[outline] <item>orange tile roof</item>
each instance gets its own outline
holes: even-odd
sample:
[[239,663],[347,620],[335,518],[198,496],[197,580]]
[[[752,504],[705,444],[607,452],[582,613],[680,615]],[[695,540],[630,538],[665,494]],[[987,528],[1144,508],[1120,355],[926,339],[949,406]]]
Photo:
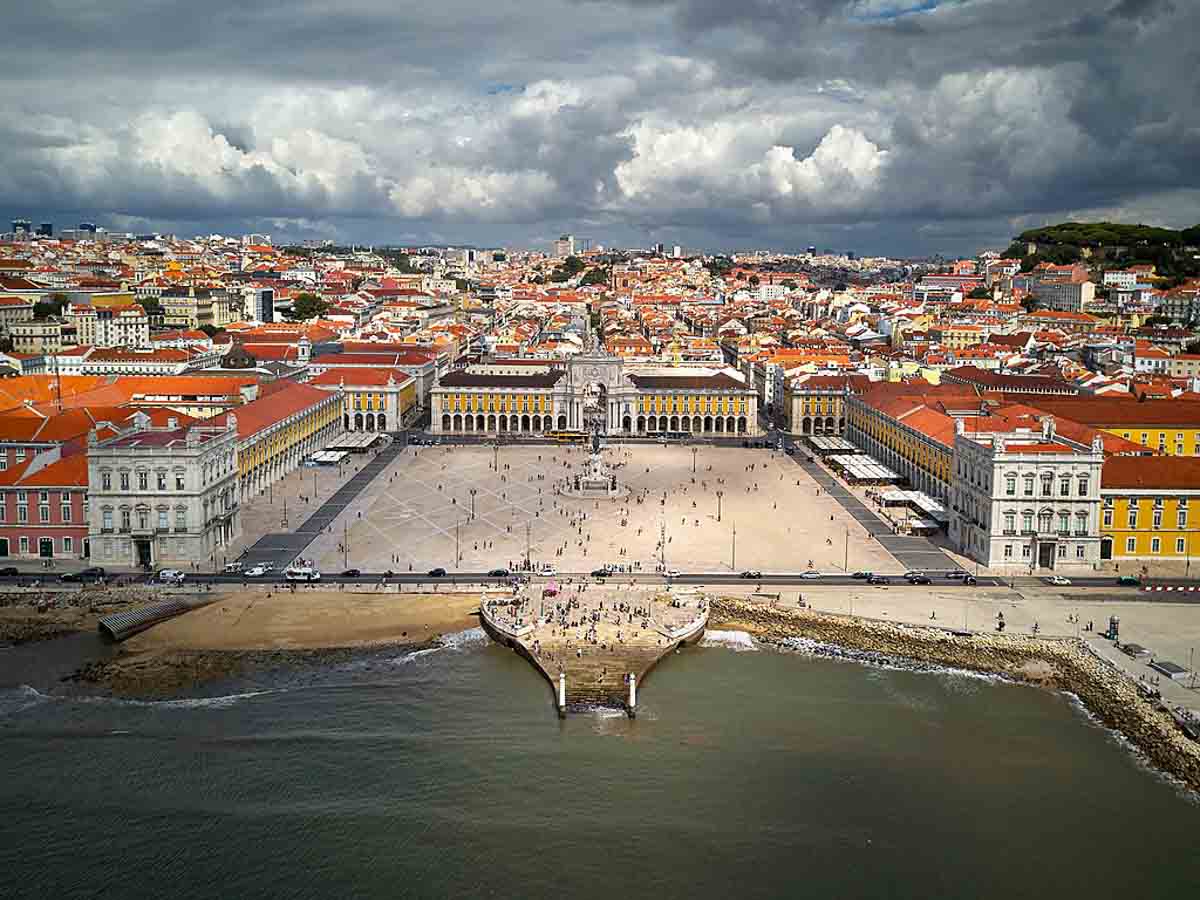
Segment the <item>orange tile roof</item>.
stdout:
[[[296,413],[330,400],[331,392],[305,384],[293,383],[285,384],[276,382],[282,386],[267,395],[233,410],[237,418],[239,438],[247,438]],[[209,420],[214,425],[225,425],[229,412]]]

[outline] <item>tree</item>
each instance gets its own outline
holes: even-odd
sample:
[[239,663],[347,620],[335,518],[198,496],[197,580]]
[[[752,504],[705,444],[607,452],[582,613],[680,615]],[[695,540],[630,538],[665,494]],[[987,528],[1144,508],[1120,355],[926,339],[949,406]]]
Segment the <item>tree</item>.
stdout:
[[207,323],[206,323],[199,326],[198,330],[206,334],[210,339],[221,333],[225,330]]
[[0,352],[4,352],[7,353],[12,351],[14,346],[12,338],[7,335],[2,336],[4,337],[0,337]]
[[311,292],[301,292],[293,298],[291,314],[289,318],[296,321],[305,321],[322,316],[328,311],[330,304]]
[[749,279],[749,283],[751,287],[757,287],[760,283],[760,278],[756,275],[751,275]]
[[798,287],[797,283],[793,280],[787,279],[782,282],[782,286],[791,290],[796,290]]
[[1024,296],[1020,302],[1022,307],[1027,313],[1033,311],[1038,308],[1039,304],[1038,299],[1033,294]]
[[61,316],[68,299],[64,293],[55,293],[37,302],[34,307],[34,316],[35,320],[43,320],[52,317],[57,317]]
[[988,299],[992,296],[990,291],[986,286],[980,285],[969,292],[968,297],[970,299]]
[[163,315],[163,311],[159,299],[151,296],[139,299],[137,303],[142,306],[147,315],[151,317]]
[[605,285],[609,283],[610,277],[610,273],[607,268],[597,267],[589,270],[583,277],[580,282],[580,286],[595,285]]

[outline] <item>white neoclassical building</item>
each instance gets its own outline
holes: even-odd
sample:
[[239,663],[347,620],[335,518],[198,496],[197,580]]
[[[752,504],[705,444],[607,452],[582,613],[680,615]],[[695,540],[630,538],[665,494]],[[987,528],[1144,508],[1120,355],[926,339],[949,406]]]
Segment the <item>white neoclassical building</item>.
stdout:
[[241,534],[238,499],[237,420],[231,413],[223,427],[151,427],[147,416],[135,417],[134,427],[107,440],[98,440],[94,430],[89,436],[88,460],[90,556],[94,564],[124,567],[190,566],[192,562],[205,562]]
[[1015,427],[1004,416],[996,416],[996,430],[990,430],[988,416],[956,420],[949,537],[959,551],[986,566],[1031,571],[1091,566],[1100,560],[1100,481],[1104,457],[1102,437],[1095,435],[1089,445],[1057,435],[1053,416],[1043,416],[1039,428]]

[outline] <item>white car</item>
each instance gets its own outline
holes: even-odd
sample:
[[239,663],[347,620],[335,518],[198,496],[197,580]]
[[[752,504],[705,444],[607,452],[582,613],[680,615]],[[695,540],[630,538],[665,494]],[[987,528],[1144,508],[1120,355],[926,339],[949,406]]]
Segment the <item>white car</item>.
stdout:
[[157,577],[158,582],[162,584],[178,585],[182,585],[185,579],[185,574],[181,571],[173,569],[165,569],[159,571]]
[[548,564],[541,566],[538,572],[539,576],[546,577],[553,577],[557,575],[557,570],[555,566]]
[[822,577],[821,573],[814,570],[808,570],[800,574],[800,578],[808,580],[817,579]]
[[1052,575],[1047,580],[1049,584],[1057,586],[1068,586],[1072,583],[1069,578],[1059,575]]
[[675,569],[667,569],[664,573],[665,577],[670,578],[678,578],[681,574],[679,570]]
[[267,574],[268,569],[265,565],[259,564],[245,570],[243,574],[248,577],[259,577]]

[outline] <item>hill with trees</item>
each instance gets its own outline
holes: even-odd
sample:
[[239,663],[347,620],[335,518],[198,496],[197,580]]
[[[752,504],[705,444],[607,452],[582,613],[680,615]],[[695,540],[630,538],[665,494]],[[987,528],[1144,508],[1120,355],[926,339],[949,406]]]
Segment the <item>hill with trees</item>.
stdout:
[[[1157,274],[1171,283],[1200,275],[1200,263],[1194,248],[1200,245],[1200,225],[1180,230],[1107,222],[1089,223],[1065,222],[1060,224],[1027,230],[1018,235],[1005,253],[1006,258],[1022,259],[1022,271],[1029,271],[1042,262],[1064,264],[1085,261],[1090,265],[1125,266],[1140,264],[1154,264]],[[1030,243],[1036,245],[1036,253],[1027,252]]]

